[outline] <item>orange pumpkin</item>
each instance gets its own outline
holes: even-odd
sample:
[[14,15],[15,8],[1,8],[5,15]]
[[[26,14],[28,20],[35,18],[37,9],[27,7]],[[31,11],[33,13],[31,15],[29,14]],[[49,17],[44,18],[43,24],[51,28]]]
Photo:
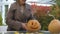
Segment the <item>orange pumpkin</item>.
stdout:
[[41,29],[41,27],[40,23],[36,20],[29,20],[27,24],[27,30],[30,32],[35,32]]
[[60,21],[56,19],[55,19],[51,21],[48,27],[48,30],[53,33],[57,33],[60,32]]

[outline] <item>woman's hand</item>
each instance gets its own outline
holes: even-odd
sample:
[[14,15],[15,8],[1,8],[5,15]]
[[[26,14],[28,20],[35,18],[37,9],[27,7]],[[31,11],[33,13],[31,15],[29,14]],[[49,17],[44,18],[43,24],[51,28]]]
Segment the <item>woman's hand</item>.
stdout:
[[26,24],[28,23],[22,23],[22,28],[27,30],[27,25]]

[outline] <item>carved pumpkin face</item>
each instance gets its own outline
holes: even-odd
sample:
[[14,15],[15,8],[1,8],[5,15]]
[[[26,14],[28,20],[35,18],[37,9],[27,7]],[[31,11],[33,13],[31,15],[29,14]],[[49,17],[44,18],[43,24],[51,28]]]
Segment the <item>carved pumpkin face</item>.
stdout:
[[48,27],[48,30],[51,32],[55,33],[60,32],[60,21],[56,19],[55,19],[51,21]]
[[29,20],[27,24],[27,28],[29,28],[27,30],[31,32],[34,32],[39,30],[40,28],[41,30],[41,26],[40,23],[36,20]]

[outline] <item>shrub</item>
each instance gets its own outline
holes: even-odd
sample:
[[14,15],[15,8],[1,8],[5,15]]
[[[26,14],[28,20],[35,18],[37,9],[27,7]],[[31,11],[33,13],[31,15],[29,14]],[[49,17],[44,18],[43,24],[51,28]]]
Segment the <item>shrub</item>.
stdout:
[[2,24],[2,20],[1,11],[0,14],[0,27]]

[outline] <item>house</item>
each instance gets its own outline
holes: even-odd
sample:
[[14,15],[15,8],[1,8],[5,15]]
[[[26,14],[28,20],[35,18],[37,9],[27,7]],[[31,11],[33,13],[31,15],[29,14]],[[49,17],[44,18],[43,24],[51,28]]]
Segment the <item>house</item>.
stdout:
[[14,0],[0,0],[0,12],[2,12],[2,20],[3,18],[2,22],[5,26],[6,25],[5,22],[6,13],[11,4],[12,3],[16,1]]

